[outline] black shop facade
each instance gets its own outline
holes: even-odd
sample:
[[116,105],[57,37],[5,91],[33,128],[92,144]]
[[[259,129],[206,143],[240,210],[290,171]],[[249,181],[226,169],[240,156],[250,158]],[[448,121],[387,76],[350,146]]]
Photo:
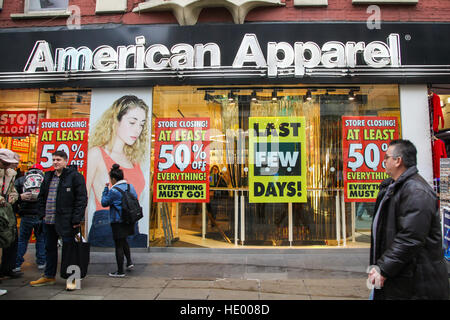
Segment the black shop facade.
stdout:
[[[69,156],[69,163],[78,167],[85,177],[89,194],[85,231],[93,246],[113,247],[109,232],[108,209],[101,206],[101,193],[106,174],[113,163],[121,164],[127,180],[136,187],[144,214],[130,243],[135,247],[193,247],[234,248],[242,246],[289,247],[317,245],[326,246],[366,246],[379,182],[386,178],[382,161],[390,140],[400,138],[411,139],[419,149],[419,168],[429,183],[433,180],[429,113],[427,97],[430,85],[449,83],[449,71],[445,61],[442,37],[450,31],[446,24],[408,24],[386,23],[381,30],[370,30],[362,23],[254,23],[239,25],[222,24],[195,26],[156,25],[109,25],[87,26],[79,30],[64,30],[60,28],[35,28],[29,31],[4,29],[0,34],[0,42],[9,44],[0,50],[0,126],[2,147],[11,149],[21,155],[20,169],[25,172],[36,162],[51,171],[51,152],[62,148]],[[134,122],[120,121],[116,113],[137,101],[140,107],[132,107]]]

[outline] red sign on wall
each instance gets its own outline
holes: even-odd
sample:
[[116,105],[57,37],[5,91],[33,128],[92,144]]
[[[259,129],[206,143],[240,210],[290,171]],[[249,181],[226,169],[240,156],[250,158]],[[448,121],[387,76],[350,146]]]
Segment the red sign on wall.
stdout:
[[5,136],[24,137],[30,134],[36,134],[38,125],[39,115],[42,117],[46,114],[41,112],[35,111],[2,111],[0,114],[0,135]]
[[209,202],[209,138],[210,118],[157,118],[155,121],[155,148],[153,201],[158,202]]
[[29,137],[28,137],[24,139],[12,139],[11,150],[15,152],[23,153],[27,153],[29,150]]
[[37,153],[37,162],[41,164],[45,171],[51,170],[53,165],[52,160],[52,153],[58,150],[64,150],[68,156],[68,165],[76,165],[79,171],[85,176],[87,165],[88,133],[89,125],[89,118],[77,118],[75,119],[41,119],[39,122],[39,131]]
[[389,144],[391,140],[398,139],[398,117],[391,117],[362,116],[360,117],[342,117],[343,125],[343,165],[345,202],[375,202],[380,182],[389,177],[386,173],[383,160]]

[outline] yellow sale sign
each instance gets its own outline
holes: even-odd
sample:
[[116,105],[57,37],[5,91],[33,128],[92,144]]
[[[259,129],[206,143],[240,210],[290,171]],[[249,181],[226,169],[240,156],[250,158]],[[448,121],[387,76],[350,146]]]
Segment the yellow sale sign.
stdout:
[[251,117],[249,120],[249,202],[254,203],[261,203],[276,202],[280,203],[297,202],[307,202],[306,176],[305,131],[305,117]]

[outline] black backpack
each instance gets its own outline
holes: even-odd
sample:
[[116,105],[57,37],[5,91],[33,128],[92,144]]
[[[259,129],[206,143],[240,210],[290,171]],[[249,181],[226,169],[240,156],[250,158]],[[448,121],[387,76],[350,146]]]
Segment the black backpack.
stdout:
[[122,219],[124,223],[129,224],[134,224],[143,217],[143,212],[142,208],[139,203],[138,199],[130,192],[130,186],[131,185],[127,184],[127,189],[124,191],[117,187],[114,188],[119,191],[122,195]]

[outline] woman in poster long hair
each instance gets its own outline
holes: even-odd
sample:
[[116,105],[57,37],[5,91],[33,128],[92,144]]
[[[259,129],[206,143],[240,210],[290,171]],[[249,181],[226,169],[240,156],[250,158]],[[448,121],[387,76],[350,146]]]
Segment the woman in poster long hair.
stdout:
[[[140,164],[148,151],[148,118],[149,108],[143,100],[133,95],[125,95],[115,101],[102,115],[95,125],[89,139],[87,185],[89,195],[94,195],[96,210],[93,217],[89,236],[89,240],[93,246],[114,247],[108,221],[109,212],[102,207],[100,202],[105,183],[109,181],[108,168],[117,163],[122,169],[126,178],[135,187],[139,200],[145,187],[145,179]],[[129,245],[136,246],[146,246],[143,241],[133,242]]]

